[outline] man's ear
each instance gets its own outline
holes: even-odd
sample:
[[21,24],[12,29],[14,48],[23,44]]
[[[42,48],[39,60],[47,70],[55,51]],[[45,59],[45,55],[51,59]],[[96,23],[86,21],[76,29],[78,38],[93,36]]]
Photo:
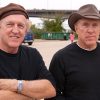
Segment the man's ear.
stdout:
[[76,32],[77,30],[77,25],[75,23],[74,28]]
[[1,20],[0,22],[0,29],[1,27]]

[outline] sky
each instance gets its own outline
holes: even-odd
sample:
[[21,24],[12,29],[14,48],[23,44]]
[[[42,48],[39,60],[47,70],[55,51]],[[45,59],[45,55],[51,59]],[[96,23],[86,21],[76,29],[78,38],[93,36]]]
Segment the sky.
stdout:
[[[95,4],[98,9],[100,10],[100,0],[0,0],[0,7],[4,6],[10,3],[15,3],[20,4],[26,8],[24,9],[47,9],[50,10],[48,9],[54,10],[52,9],[57,10],[75,10],[79,9],[79,7],[85,4],[92,3],[90,4]],[[42,23],[41,19],[37,18],[30,18],[30,19],[34,25],[35,24],[37,27],[41,27],[41,23]],[[64,26],[66,27],[67,23],[66,21]]]
[[0,6],[3,6],[7,4],[12,2],[17,3],[22,5],[27,9],[66,9],[64,10],[71,9],[77,9],[81,6],[85,4],[90,3],[95,4],[100,10],[100,0],[0,0]]

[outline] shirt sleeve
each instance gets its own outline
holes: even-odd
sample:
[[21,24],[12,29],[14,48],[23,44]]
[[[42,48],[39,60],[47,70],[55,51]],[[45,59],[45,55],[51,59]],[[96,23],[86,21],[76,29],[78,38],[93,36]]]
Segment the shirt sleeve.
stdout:
[[56,82],[56,87],[57,85],[56,89],[57,93],[56,97],[48,99],[45,100],[65,100],[64,91],[65,80],[64,71],[64,65],[63,65],[61,57],[57,54],[55,55],[54,56],[51,61],[49,69],[53,76]]
[[56,84],[54,79],[51,73],[47,68],[45,65],[45,64],[41,55],[37,50],[38,62],[38,66],[39,64],[38,68],[39,72],[38,73],[38,78],[41,79],[46,79],[50,81],[55,88],[56,88]]

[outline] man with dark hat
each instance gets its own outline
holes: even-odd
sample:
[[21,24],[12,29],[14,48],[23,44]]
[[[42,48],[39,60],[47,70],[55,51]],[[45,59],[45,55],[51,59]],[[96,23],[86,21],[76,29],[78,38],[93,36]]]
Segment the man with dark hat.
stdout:
[[29,18],[27,13],[25,9],[20,5],[12,3],[11,3],[6,6],[1,8],[0,9],[0,100],[35,100],[43,98],[48,98],[52,97],[56,95],[55,86],[55,82],[52,76],[45,66],[44,62],[39,52],[34,48],[28,47],[21,45],[23,40],[26,33],[29,28]]
[[54,55],[50,64],[50,68],[49,69],[56,81],[57,89],[57,96],[47,100],[100,100],[100,43],[98,43],[98,39],[100,32],[100,16],[99,11],[94,4],[87,4],[81,7],[80,7],[78,11],[71,14],[68,20],[68,23],[70,27],[73,31],[75,31],[78,36],[78,37],[77,41],[67,46],[60,50]]

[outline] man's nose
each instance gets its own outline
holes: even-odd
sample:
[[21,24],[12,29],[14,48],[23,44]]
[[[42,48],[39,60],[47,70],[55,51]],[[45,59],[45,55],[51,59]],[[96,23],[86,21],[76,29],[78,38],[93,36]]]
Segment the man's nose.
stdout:
[[95,29],[91,26],[88,27],[88,32],[93,32],[94,30]]
[[12,32],[16,34],[19,32],[19,29],[17,25],[14,25],[12,29]]

